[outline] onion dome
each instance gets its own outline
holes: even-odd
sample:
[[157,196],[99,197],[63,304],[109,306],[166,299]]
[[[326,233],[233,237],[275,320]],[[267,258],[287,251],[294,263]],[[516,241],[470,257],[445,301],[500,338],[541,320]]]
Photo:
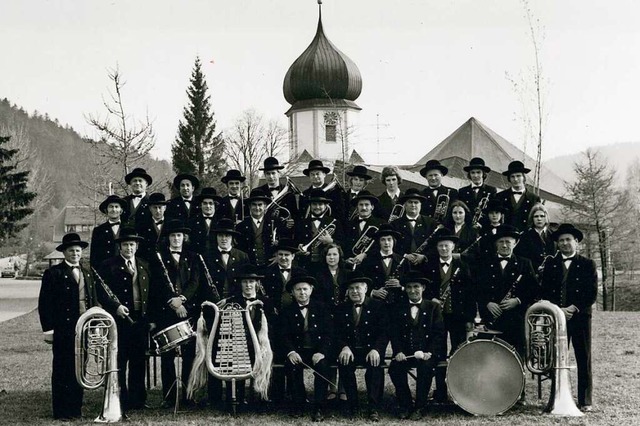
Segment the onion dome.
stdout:
[[362,87],[362,81],[359,69],[352,60],[334,46],[324,34],[321,18],[321,8],[319,18],[316,35],[308,47],[295,61],[288,70],[284,80],[283,88],[284,96],[288,103],[292,105],[300,101],[305,101],[313,99],[322,99],[355,101],[361,93]]

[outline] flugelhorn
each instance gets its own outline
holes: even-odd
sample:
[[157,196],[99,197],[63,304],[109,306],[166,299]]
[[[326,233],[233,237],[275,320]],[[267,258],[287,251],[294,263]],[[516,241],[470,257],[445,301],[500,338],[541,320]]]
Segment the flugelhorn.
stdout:
[[[375,241],[375,235],[379,228],[375,226],[370,225],[363,231],[359,238],[354,245],[352,249],[352,253],[357,256],[368,251],[373,245]],[[358,264],[353,261],[353,270],[355,270]]]
[[392,209],[390,215],[388,219],[388,223],[391,223],[404,215],[404,206],[400,204],[395,204]]
[[580,416],[584,415],[576,406],[571,394],[571,389],[568,360],[569,360],[567,327],[564,313],[560,307],[548,301],[541,300],[527,309],[525,316],[526,366],[533,374],[544,375],[550,375],[552,380],[552,391],[545,411],[558,416]]
[[436,200],[436,204],[433,219],[437,221],[437,222],[441,222],[445,219],[449,204],[450,200],[449,194],[450,190],[448,188],[446,194],[439,194]]
[[329,224],[319,230],[317,234],[306,244],[302,246],[300,246],[300,250],[304,252],[308,252],[309,248],[314,249],[321,243],[319,239],[323,234],[333,235],[336,229],[336,224],[335,226],[336,219],[333,219]]
[[92,307],[80,316],[76,324],[75,333],[75,370],[77,383],[85,389],[90,390],[105,386],[102,411],[94,422],[106,423],[122,421],[122,411],[120,401],[120,388],[118,379],[117,348],[118,335],[115,320],[110,314],[100,307]]

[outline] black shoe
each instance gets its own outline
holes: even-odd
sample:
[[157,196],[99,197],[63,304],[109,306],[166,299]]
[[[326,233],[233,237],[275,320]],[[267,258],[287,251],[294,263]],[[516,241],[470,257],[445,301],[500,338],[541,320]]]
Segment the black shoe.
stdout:
[[401,409],[399,413],[399,418],[402,420],[410,419],[409,418],[411,414],[409,410],[407,409]]
[[422,420],[422,413],[421,409],[416,409],[411,414],[410,419],[414,421],[418,421]]
[[380,421],[380,417],[378,412],[376,411],[378,410],[370,410],[369,415],[369,420],[372,422],[378,422]]
[[313,411],[312,418],[313,422],[320,422],[324,421],[324,416],[320,408]]
[[350,419],[355,419],[359,417],[359,411],[358,407],[356,407],[350,406],[352,407],[348,407],[346,411],[346,417]]
[[174,407],[174,405],[173,403],[168,401],[169,400],[163,400],[160,405],[161,410],[162,409],[166,409]]
[[290,410],[290,416],[294,418],[301,418],[304,414],[304,410],[300,408],[294,408]]

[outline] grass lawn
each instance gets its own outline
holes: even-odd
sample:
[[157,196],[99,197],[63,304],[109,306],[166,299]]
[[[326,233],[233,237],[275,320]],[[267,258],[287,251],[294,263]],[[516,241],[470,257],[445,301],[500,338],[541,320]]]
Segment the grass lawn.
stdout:
[[[434,407],[432,416],[424,418],[424,422],[433,425],[476,425],[485,424],[508,425],[542,425],[551,424],[574,425],[640,425],[640,346],[638,328],[640,324],[640,312],[595,312],[593,321],[594,395],[595,411],[582,418],[558,419],[540,414],[548,396],[548,382],[544,384],[543,400],[538,402],[535,382],[528,373],[527,395],[532,404],[526,407],[517,407],[498,417],[473,417],[454,407]],[[55,424],[51,416],[50,388],[51,356],[50,347],[42,342],[40,329],[36,311],[0,324],[0,425],[40,425]],[[306,424],[310,422],[309,418],[293,419],[284,413],[255,414],[247,413],[235,418],[223,413],[206,409],[194,409],[174,417],[170,411],[150,409],[143,412],[132,412],[130,425],[191,425],[232,424],[255,425]],[[90,423],[100,411],[102,391],[85,391],[85,403],[83,409],[86,420],[74,424]],[[329,412],[325,424],[347,424],[364,425],[369,423],[365,420],[347,421],[337,411]],[[387,376],[386,380],[385,405],[393,405],[393,388]],[[381,424],[407,424],[396,419],[394,415],[384,412]],[[160,391],[152,388],[148,402],[155,406],[160,403]],[[572,382],[577,381],[573,372]]]

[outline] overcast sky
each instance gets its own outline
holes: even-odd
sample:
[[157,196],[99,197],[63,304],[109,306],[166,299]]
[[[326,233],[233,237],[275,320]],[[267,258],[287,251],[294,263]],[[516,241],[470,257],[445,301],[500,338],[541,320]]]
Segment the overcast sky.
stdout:
[[[289,107],[282,94],[282,81],[289,66],[305,50],[315,34],[318,15],[316,0],[50,0],[1,0],[0,9],[1,46],[0,95],[30,111],[37,110],[72,126],[81,134],[96,137],[84,120],[87,113],[103,113],[102,98],[110,87],[106,71],[117,64],[126,81],[123,98],[130,115],[142,118],[147,112],[154,121],[157,139],[154,155],[170,160],[170,149],[186,99],[185,91],[196,54],[202,58],[219,129],[228,128],[243,110],[252,108],[287,125],[283,114]],[[523,105],[505,74],[516,77],[533,65],[533,52],[521,1],[515,0],[323,0],[323,22],[326,36],[360,67],[364,88],[357,102],[362,108],[356,149],[369,161],[377,162],[376,117],[379,113],[380,163],[412,163],[473,116],[521,148],[524,131],[519,115]],[[545,99],[548,112],[543,159],[580,151],[591,145],[640,140],[638,122],[640,91],[640,3],[636,1],[531,0],[531,10],[544,27],[541,60],[548,83]]]

